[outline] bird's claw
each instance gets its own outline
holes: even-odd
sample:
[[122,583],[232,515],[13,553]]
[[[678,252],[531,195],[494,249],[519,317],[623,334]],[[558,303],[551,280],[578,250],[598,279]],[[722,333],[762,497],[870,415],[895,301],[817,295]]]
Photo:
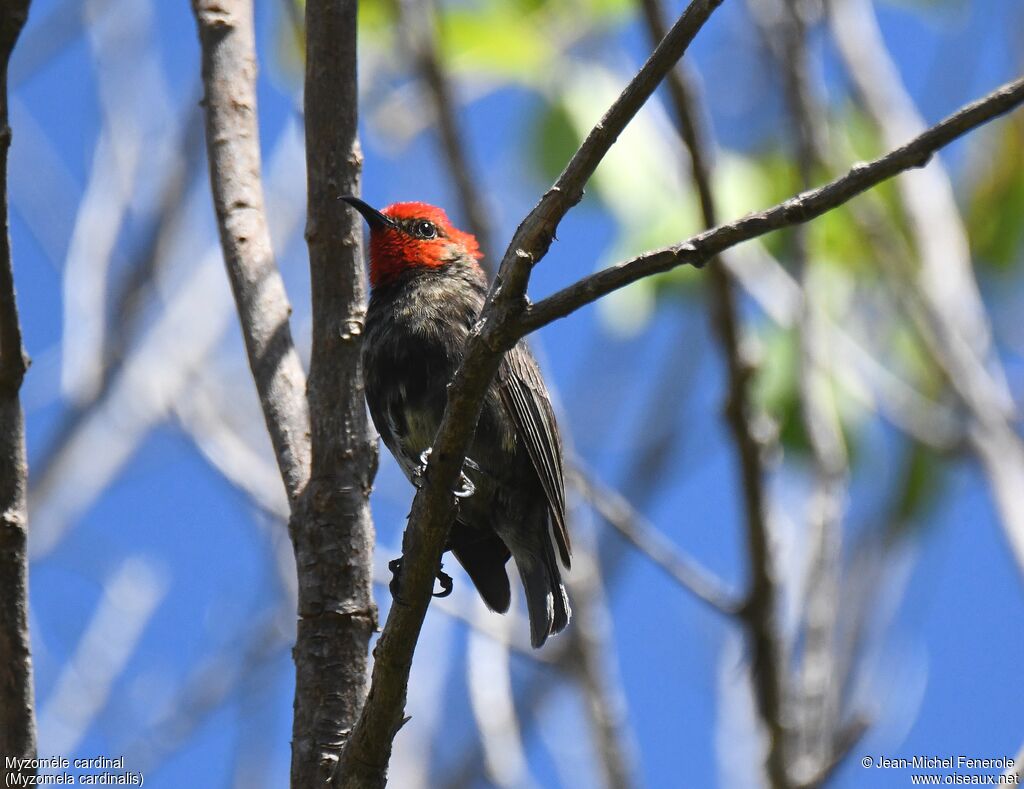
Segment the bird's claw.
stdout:
[[450,595],[453,589],[453,578],[442,570],[444,564],[440,564],[435,577],[439,582],[441,586],[441,591],[437,592],[432,592],[432,596],[438,598],[443,598]]
[[388,569],[392,574],[392,578],[389,584],[389,590],[393,598],[397,598],[400,591],[400,580],[402,565],[402,558],[400,557],[393,560],[388,563]]
[[475,486],[464,472],[460,472],[460,487],[453,492],[453,494],[456,498],[461,499],[471,497],[475,492]]
[[[389,562],[388,567],[392,574],[392,578],[389,584],[389,589],[393,598],[397,599],[399,595],[401,587],[401,580],[403,557],[399,557]],[[434,576],[439,582],[441,586],[441,590],[437,592],[431,592],[433,597],[441,598],[449,596],[453,590],[453,578],[443,571],[443,563],[439,563],[439,567]]]
[[[426,481],[428,461],[432,452],[432,447],[428,447],[420,454],[419,465],[413,473],[413,484],[418,489],[422,488]],[[470,497],[474,494],[476,489],[474,484],[462,470],[460,474],[459,487],[452,493],[456,498],[461,499]],[[464,467],[479,470],[479,466],[469,458],[465,458]]]
[[426,481],[427,467],[429,458],[432,452],[432,447],[428,447],[419,455],[419,464],[413,473],[413,484],[418,489],[422,488]]

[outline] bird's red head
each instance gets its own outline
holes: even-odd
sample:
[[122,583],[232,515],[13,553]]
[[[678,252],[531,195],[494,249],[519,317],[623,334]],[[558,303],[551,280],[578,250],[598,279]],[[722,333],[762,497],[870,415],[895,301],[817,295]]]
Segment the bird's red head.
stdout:
[[360,212],[370,225],[370,283],[373,288],[389,283],[407,270],[421,268],[438,268],[459,260],[475,265],[482,256],[475,237],[454,227],[443,210],[422,202],[406,202],[389,205],[381,211],[377,211],[359,199],[347,196],[342,198]]

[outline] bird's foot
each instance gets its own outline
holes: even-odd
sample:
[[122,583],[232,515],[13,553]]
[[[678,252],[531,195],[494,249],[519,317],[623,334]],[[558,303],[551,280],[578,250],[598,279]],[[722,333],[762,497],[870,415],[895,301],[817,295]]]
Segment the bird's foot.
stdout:
[[432,592],[432,597],[443,598],[449,596],[453,590],[453,578],[443,571],[443,563],[439,563],[438,569],[435,575],[436,580],[440,583],[441,590],[437,592]]
[[430,455],[432,454],[432,447],[428,447],[420,454],[419,461],[419,466],[413,471],[413,484],[418,489],[422,488],[426,482],[427,474],[427,467]]
[[[392,574],[392,578],[389,584],[389,589],[393,598],[398,598],[401,588],[401,580],[403,557],[399,557],[389,562],[388,567]],[[446,597],[450,595],[453,589],[453,578],[443,571],[443,563],[439,563],[435,576],[441,585],[441,590],[437,592],[432,592],[432,596],[440,598]]]
[[[418,490],[426,483],[428,462],[433,448],[429,447],[420,454],[420,464],[413,474],[413,484]],[[471,497],[476,489],[474,484],[468,477],[464,471],[460,471],[459,487],[452,494],[459,499]],[[470,458],[466,458],[463,468],[479,469],[478,465]]]
[[460,483],[458,488],[453,493],[454,496],[459,499],[468,498],[475,494],[475,486],[465,473],[466,472],[460,472]]

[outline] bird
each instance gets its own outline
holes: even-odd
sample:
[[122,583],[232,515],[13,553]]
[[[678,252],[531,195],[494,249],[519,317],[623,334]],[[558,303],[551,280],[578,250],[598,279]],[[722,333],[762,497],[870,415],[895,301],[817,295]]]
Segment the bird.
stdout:
[[[409,480],[418,486],[447,402],[447,389],[462,360],[466,342],[484,306],[489,281],[479,263],[482,256],[475,237],[454,227],[444,210],[422,202],[397,202],[379,211],[357,197],[340,197],[360,213],[370,227],[369,264],[370,297],[363,331],[362,360],[366,398],[373,424]],[[558,560],[569,571],[572,548],[567,528],[562,443],[551,401],[540,368],[524,340],[520,340],[504,357],[486,393],[480,419],[463,468],[463,488],[446,550],[455,555],[489,609],[504,614],[510,609],[511,589],[506,564],[513,558],[525,591],[532,646],[539,649],[550,635],[564,631],[572,614]],[[450,592],[450,579],[439,570],[438,577]],[[398,559],[391,570],[401,570]]]

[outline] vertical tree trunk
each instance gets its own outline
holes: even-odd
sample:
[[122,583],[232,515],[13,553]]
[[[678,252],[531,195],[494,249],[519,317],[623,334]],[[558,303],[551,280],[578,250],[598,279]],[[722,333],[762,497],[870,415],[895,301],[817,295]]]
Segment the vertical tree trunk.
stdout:
[[357,137],[356,0],[308,0],[306,7],[307,50],[305,104],[308,194],[307,239],[309,249],[312,293],[313,335],[308,387],[312,446],[312,472],[301,515],[291,520],[299,578],[299,627],[295,655],[297,678],[293,740],[292,786],[301,789],[323,785],[330,776],[367,692],[367,644],[378,623],[371,592],[374,532],[367,503],[377,465],[376,442],[368,422],[364,400],[360,354],[366,295],[359,225],[337,196],[358,193],[361,158]]
[[[10,56],[27,16],[29,0],[4,0],[0,10],[0,757],[36,758],[33,681],[28,625],[27,512],[26,500],[27,470],[23,414],[18,393],[29,363],[23,348],[14,288],[12,258],[8,226],[7,163],[11,137],[8,114],[7,77]],[[34,775],[35,770],[22,770],[25,776]]]

